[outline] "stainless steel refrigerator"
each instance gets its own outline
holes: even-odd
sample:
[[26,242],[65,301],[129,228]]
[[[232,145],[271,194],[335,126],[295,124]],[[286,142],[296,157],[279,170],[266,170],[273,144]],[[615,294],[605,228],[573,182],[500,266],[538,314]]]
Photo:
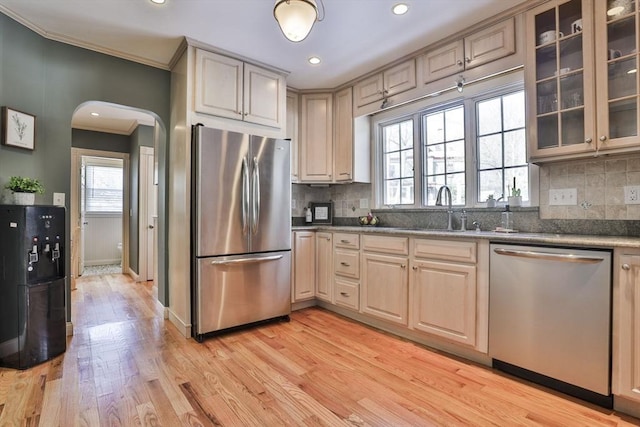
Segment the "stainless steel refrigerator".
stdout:
[[288,319],[290,312],[291,278],[290,141],[237,133],[198,126],[192,128],[193,141],[192,182],[192,236],[193,260],[192,283],[193,336],[200,342],[207,333],[280,317]]

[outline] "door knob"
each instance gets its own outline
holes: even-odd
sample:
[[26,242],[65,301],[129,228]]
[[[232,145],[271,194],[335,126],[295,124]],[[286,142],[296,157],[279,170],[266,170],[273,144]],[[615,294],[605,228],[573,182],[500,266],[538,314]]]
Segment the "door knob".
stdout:
[[149,225],[148,228],[150,229],[154,229],[154,226],[153,225]]

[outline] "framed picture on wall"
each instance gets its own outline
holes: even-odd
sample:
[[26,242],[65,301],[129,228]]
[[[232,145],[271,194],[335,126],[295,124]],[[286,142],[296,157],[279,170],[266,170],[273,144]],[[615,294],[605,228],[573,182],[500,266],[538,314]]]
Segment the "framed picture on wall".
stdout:
[[35,116],[7,107],[2,107],[1,116],[2,114],[2,128],[1,132],[2,144],[9,146],[17,147],[30,150],[34,150],[35,140]]

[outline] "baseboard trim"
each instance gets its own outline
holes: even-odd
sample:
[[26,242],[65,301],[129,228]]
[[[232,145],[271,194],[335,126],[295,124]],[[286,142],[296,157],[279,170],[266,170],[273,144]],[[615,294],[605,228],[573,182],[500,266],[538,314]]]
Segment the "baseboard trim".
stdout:
[[169,308],[165,308],[168,312],[168,319],[178,330],[185,338],[190,338],[192,333],[191,328],[192,330],[192,324],[187,324]]
[[73,332],[74,332],[72,321],[71,323],[70,321],[66,323],[66,336],[73,336]]
[[164,319],[169,319],[169,309],[168,307],[164,307],[164,310],[163,315]]
[[614,410],[622,412],[635,417],[640,418],[640,401],[636,401],[625,397],[618,396],[614,396]]
[[317,305],[317,302],[315,298],[311,299],[297,302],[291,304],[291,311],[294,311],[299,310]]
[[133,281],[137,282],[141,281],[139,279],[139,275],[134,271],[130,268],[127,269],[128,274],[132,279]]

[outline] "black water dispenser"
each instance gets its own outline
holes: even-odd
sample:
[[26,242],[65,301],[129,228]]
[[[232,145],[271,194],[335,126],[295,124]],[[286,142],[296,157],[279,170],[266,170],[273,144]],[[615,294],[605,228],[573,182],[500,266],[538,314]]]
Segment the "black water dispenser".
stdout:
[[34,206],[0,205],[0,366],[21,369],[25,369],[50,359],[64,352],[66,347],[65,276],[65,257],[64,252],[65,230],[65,208],[53,206]]

